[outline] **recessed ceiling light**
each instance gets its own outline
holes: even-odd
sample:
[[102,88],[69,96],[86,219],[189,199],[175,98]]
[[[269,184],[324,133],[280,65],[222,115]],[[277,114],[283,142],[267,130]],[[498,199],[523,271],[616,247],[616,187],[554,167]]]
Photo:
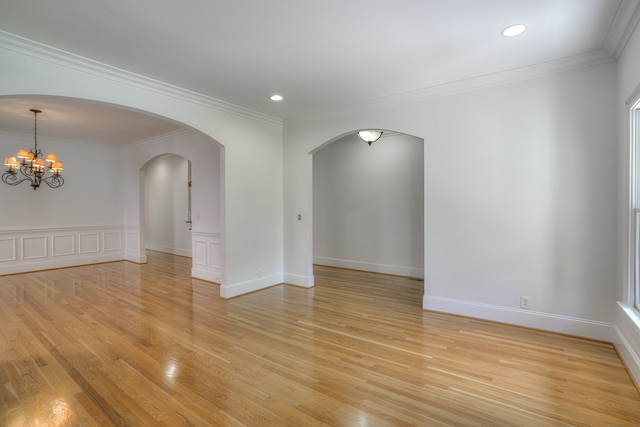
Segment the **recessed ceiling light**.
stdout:
[[283,97],[281,95],[275,94],[271,96],[270,99],[274,101],[279,101],[283,100]]
[[515,24],[517,25],[512,25],[504,29],[501,33],[503,36],[508,37],[513,37],[521,34],[526,31],[527,28],[526,25],[520,24]]

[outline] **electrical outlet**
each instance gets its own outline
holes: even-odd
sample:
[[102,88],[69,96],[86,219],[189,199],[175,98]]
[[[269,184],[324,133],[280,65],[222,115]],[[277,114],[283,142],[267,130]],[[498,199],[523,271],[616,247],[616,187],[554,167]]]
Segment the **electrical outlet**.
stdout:
[[530,297],[528,296],[521,296],[520,301],[520,308],[523,309],[530,309]]

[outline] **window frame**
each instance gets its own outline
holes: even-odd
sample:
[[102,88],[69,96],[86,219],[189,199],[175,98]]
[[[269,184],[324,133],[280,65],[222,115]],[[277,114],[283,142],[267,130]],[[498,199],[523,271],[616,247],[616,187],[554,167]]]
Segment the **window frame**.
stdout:
[[628,306],[633,307],[640,315],[640,193],[640,92],[636,92],[631,102],[626,105],[630,105],[628,112],[629,148],[629,220],[628,239],[629,247],[628,270],[628,285],[625,297],[625,302]]

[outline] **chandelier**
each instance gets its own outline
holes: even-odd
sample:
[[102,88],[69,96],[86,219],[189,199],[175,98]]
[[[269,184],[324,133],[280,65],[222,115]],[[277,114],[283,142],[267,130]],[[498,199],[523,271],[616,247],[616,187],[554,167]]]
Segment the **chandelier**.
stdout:
[[11,185],[17,185],[26,181],[30,183],[31,187],[36,190],[42,182],[52,188],[60,188],[64,183],[64,179],[60,176],[60,172],[64,169],[63,163],[57,160],[56,154],[51,153],[44,157],[37,144],[37,115],[42,110],[32,109],[30,111],[34,113],[34,141],[35,145],[33,149],[29,151],[22,149],[19,150],[16,156],[6,157],[4,165],[9,169],[3,173],[1,178],[4,183]]

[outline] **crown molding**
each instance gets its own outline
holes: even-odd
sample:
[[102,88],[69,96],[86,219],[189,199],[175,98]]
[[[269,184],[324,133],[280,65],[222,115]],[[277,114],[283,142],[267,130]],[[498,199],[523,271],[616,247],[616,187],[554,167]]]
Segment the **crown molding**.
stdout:
[[[57,138],[39,134],[37,138],[39,143],[41,142],[59,144],[59,143],[68,144],[80,144],[85,145],[89,144],[96,145],[111,145],[98,142],[90,141],[77,140],[73,139]],[[34,133],[27,133],[13,132],[4,130],[0,130],[0,139],[9,139],[29,141],[29,142],[25,144],[25,147],[33,147],[34,141]]]
[[284,120],[286,125],[297,125],[325,120],[346,115],[375,111],[452,95],[529,80],[546,77],[568,71],[586,68],[615,62],[616,58],[602,48],[601,50],[596,51],[552,61],[538,63],[528,66],[432,86],[383,97],[337,107]]
[[619,58],[636,28],[640,20],[640,0],[623,0],[620,4],[608,33],[603,47],[605,51],[609,52],[617,60]]
[[195,134],[195,130],[184,128],[183,129],[179,129],[162,134],[151,137],[141,140],[130,143],[123,146],[126,149],[132,148],[149,144],[152,144],[164,140],[168,138],[174,138],[188,135]]
[[33,41],[5,31],[0,30],[0,48],[89,74],[180,100],[244,118],[265,123],[282,126],[283,122],[281,119],[255,111],[186,89],[153,79],[115,67],[74,54],[57,48]]

